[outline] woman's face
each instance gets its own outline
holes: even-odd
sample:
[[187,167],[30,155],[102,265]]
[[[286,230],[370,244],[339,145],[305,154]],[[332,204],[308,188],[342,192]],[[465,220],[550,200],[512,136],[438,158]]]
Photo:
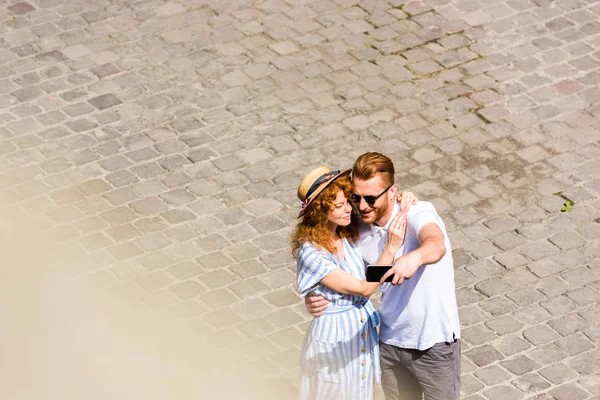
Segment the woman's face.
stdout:
[[338,193],[329,216],[329,223],[339,226],[347,226],[350,224],[351,220],[352,207],[348,200],[345,196],[343,191],[341,189]]

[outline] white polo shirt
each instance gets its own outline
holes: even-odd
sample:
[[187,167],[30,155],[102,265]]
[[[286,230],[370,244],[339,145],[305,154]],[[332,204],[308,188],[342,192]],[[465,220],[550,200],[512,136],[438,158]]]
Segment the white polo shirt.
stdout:
[[[408,211],[406,237],[403,245],[396,254],[397,258],[420,247],[418,236],[422,226],[432,222],[438,225],[443,232],[446,252],[443,258],[436,263],[419,267],[415,275],[398,286],[394,286],[389,283],[382,284],[381,288],[383,295],[379,311],[381,319],[380,340],[385,343],[403,348],[425,350],[440,342],[450,342],[460,337],[460,326],[456,301],[453,265],[451,249],[444,223],[431,203],[420,201]],[[393,218],[400,210],[400,206],[397,202],[391,216],[385,227],[380,227],[361,223],[359,246],[365,264],[376,264],[384,249],[387,241],[387,230]]]

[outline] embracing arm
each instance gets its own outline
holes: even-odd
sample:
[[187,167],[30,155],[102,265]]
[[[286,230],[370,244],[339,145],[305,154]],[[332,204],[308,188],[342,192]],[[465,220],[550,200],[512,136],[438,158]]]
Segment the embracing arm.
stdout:
[[374,293],[379,285],[379,282],[368,282],[365,280],[360,280],[349,273],[341,269],[338,269],[327,274],[321,281],[321,283],[330,289],[339,293],[346,294],[354,294],[369,297]]

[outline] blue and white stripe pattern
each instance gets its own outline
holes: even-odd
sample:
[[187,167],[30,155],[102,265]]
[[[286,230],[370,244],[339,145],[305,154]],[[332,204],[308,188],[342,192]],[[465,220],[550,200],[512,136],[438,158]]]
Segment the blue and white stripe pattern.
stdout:
[[373,400],[374,382],[380,383],[380,371],[377,327],[380,318],[368,298],[357,295],[345,295],[331,290],[320,283],[321,279],[331,271],[340,268],[360,279],[365,279],[365,267],[358,249],[343,239],[345,260],[339,260],[325,250],[319,250],[313,245],[304,243],[299,250],[297,262],[297,276],[299,292],[303,297],[311,292],[322,296],[331,302],[324,315],[313,319],[305,338],[303,349],[302,372],[299,399],[304,400]]

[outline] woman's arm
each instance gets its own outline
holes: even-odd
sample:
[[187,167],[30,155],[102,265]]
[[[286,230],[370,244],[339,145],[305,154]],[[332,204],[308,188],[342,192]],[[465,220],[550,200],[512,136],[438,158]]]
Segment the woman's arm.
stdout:
[[368,297],[374,293],[380,283],[378,282],[368,282],[365,280],[360,280],[349,273],[341,269],[337,269],[329,273],[320,281],[323,285],[336,292],[344,294],[353,294]]

